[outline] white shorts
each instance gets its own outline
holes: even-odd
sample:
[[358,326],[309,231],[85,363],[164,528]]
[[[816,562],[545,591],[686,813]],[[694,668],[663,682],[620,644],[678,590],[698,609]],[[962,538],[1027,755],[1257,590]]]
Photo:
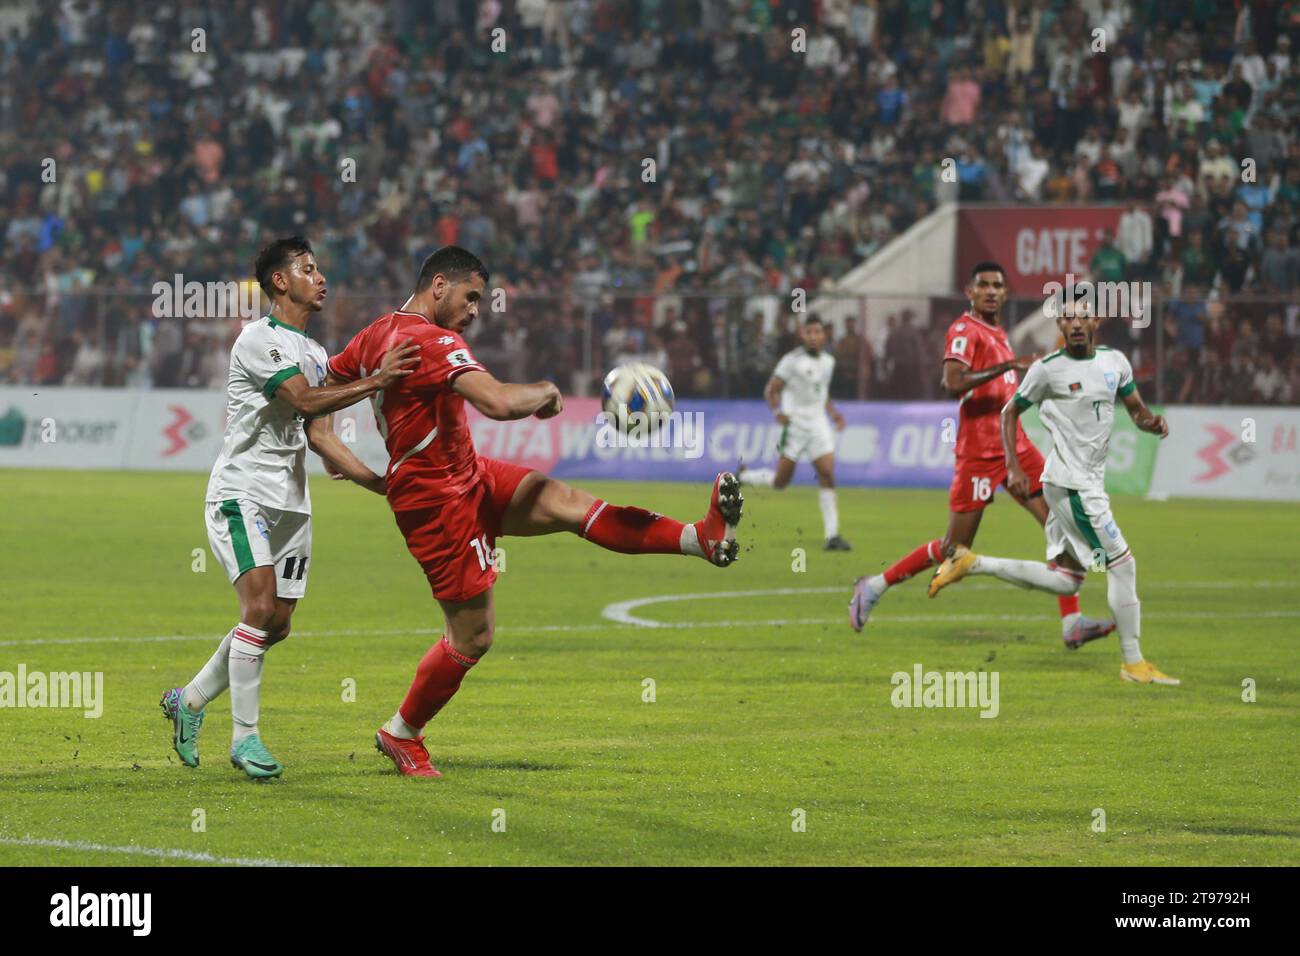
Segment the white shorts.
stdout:
[[256,567],[271,566],[276,569],[276,592],[278,597],[296,599],[304,596],[312,541],[311,515],[268,508],[249,499],[206,502],[205,517],[211,550],[233,583],[244,573]]
[[1049,509],[1045,527],[1047,542],[1047,560],[1051,561],[1068,551],[1087,570],[1103,570],[1110,563],[1123,556],[1128,550],[1127,544],[1111,513],[1108,497],[1104,491],[1077,491],[1043,482],[1043,495]]
[[784,426],[777,447],[778,454],[782,457],[795,461],[805,458],[810,461],[814,461],[834,451],[835,441],[829,423],[825,420],[813,426],[800,425],[794,422]]

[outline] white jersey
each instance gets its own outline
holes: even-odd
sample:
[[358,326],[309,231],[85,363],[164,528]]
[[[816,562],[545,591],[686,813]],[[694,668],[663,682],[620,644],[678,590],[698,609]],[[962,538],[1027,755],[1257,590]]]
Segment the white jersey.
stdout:
[[1130,364],[1124,354],[1099,345],[1090,359],[1075,359],[1063,348],[1034,363],[1026,373],[1014,397],[1021,409],[1041,403],[1040,416],[1053,441],[1042,475],[1042,481],[1064,488],[1082,491],[1103,491],[1108,446],[1114,422],[1116,398],[1124,398],[1136,389]]
[[267,316],[248,324],[238,337],[231,352],[227,392],[227,421],[222,450],[212,469],[205,499],[211,503],[246,498],[276,510],[311,514],[305,461],[306,441],[303,419],[290,404],[274,396],[278,386],[300,371],[312,387],[324,384],[328,355],[323,347],[303,332]]
[[783,355],[772,374],[784,383],[781,398],[781,412],[789,417],[793,425],[810,428],[826,421],[826,406],[835,363],[834,358],[824,350],[815,356],[802,346]]

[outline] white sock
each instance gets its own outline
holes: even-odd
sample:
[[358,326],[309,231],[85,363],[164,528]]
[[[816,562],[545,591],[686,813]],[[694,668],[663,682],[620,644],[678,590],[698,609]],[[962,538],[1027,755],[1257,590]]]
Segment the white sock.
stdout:
[[769,468],[746,468],[738,474],[738,478],[742,485],[749,485],[767,487],[774,487],[775,469]]
[[824,526],[824,537],[828,539],[838,536],[839,532],[838,515],[836,492],[834,488],[820,488],[819,493],[819,504]]
[[869,587],[878,594],[882,594],[890,587],[883,574],[878,574],[869,578],[867,583]]
[[404,721],[399,710],[382,728],[392,736],[404,739],[414,739],[421,736],[421,729],[412,727]]
[[184,689],[182,697],[183,703],[193,714],[203,710],[205,706],[229,687],[228,656],[234,628],[224,636],[216,651]]
[[1074,625],[1082,616],[1081,612],[1073,612],[1061,617],[1062,635],[1067,634]]
[[1139,644],[1140,626],[1140,603],[1136,589],[1136,561],[1130,553],[1118,563],[1109,565],[1106,570],[1108,603],[1115,620],[1122,654],[1125,663],[1137,663],[1143,659]]
[[708,558],[700,544],[698,532],[694,524],[687,523],[683,525],[683,529],[681,533],[679,546],[682,554]]
[[1020,587],[1038,589],[1061,595],[1077,594],[1082,584],[1082,576],[1076,576],[1061,568],[1052,568],[1040,562],[1027,561],[981,556],[976,559],[968,574],[989,574]]
[[258,721],[260,706],[260,687],[267,633],[241,623],[233,633],[229,654],[229,686],[231,697],[232,731],[232,742],[237,744],[246,737],[258,732]]

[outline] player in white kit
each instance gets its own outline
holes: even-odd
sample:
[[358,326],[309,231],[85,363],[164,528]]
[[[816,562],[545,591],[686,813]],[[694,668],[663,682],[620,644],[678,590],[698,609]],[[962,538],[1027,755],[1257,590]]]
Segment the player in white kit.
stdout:
[[1118,397],[1139,429],[1165,438],[1170,430],[1164,418],[1147,409],[1137,391],[1129,361],[1122,353],[1094,344],[1098,321],[1085,301],[1065,302],[1057,321],[1066,345],[1032,364],[1012,400],[1002,410],[1002,439],[1007,458],[1008,486],[1013,493],[1028,487],[1028,478],[1015,457],[1016,427],[1022,411],[1039,403],[1041,419],[1054,441],[1042,474],[1043,493],[1050,512],[1045,525],[1047,563],[985,557],[959,546],[934,574],[929,596],[970,574],[988,574],[1022,587],[1062,594],[1077,594],[1089,569],[1106,573],[1108,603],[1116,622],[1123,658],[1121,678],[1132,682],[1176,685],[1181,682],[1164,674],[1142,656],[1139,643],[1140,605],[1136,589],[1136,563],[1112,514],[1104,485],[1106,459]]
[[346,385],[325,386],[327,352],[304,331],[310,315],[322,309],[327,287],[307,240],[293,237],[276,241],[260,253],[255,268],[259,284],[273,304],[269,314],[246,325],[231,351],[227,393],[227,422],[222,449],[213,467],[206,495],[205,517],[211,549],[236,589],[240,604],[240,621],[225,635],[215,653],[187,686],[170,689],[160,702],[165,716],[173,722],[173,746],[185,765],[199,766],[197,742],[206,704],[229,687],[232,713],[232,764],[254,779],[279,776],[283,769],[262,744],[258,731],[260,678],[265,650],[288,635],[293,609],[305,592],[311,552],[311,505],[307,482],[305,452],[308,447],[322,457],[330,473],[384,495],[384,481],[352,454],[332,430],[331,413],[361,400],[408,374],[419,358],[406,342],[390,350],[377,373]]
[[819,484],[819,502],[824,528],[824,550],[849,551],[851,546],[839,533],[838,512],[833,470],[835,441],[827,415],[833,421],[836,429],[844,429],[844,419],[828,398],[835,360],[825,351],[826,331],[821,319],[814,315],[808,318],[801,330],[802,346],[792,350],[780,359],[764,391],[764,397],[782,428],[777,450],[779,457],[775,468],[746,468],[742,462],[735,472],[741,483],[781,490],[790,483],[798,460],[806,458],[812,462]]

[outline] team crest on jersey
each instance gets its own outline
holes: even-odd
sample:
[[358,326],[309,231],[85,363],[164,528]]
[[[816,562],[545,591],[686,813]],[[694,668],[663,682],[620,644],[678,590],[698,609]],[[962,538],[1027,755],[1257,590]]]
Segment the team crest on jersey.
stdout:
[[1082,387],[1081,383],[1077,382],[1069,384],[1068,388],[1071,393],[1073,393],[1081,391]]
[[318,361],[315,363],[316,375],[316,381],[318,385],[325,381],[325,371]]
[[283,361],[282,356],[278,348],[273,347],[268,351],[268,355],[272,362],[277,364]]
[[1117,373],[1109,372],[1104,373],[1104,378],[1107,389],[1114,390],[1117,383]]
[[965,327],[965,322],[958,322],[954,327],[954,331],[962,331]]
[[446,344],[451,344],[454,342],[454,338],[450,336],[442,336],[437,340],[437,344],[445,345]]

